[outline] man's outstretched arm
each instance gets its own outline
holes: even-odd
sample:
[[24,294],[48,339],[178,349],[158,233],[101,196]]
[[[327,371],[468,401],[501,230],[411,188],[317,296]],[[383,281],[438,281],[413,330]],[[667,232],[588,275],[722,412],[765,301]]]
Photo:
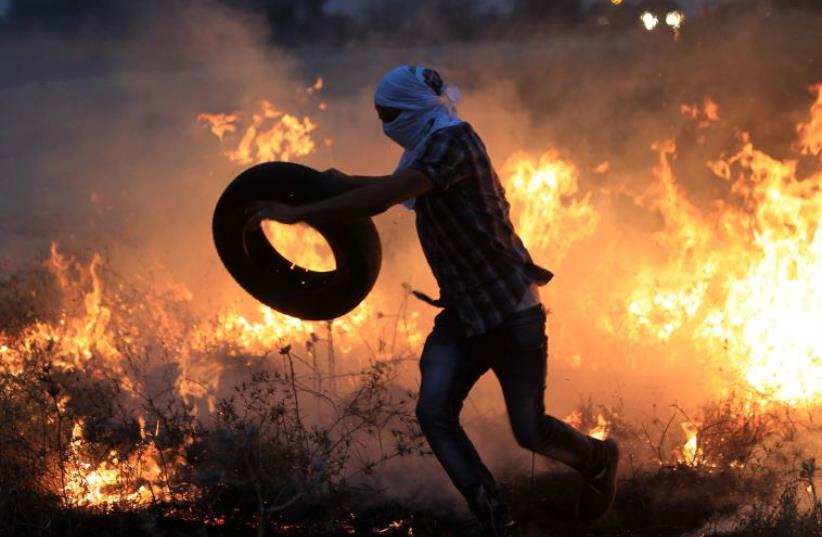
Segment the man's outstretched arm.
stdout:
[[427,176],[419,170],[409,168],[392,175],[375,178],[371,177],[365,178],[350,177],[351,181],[359,184],[359,186],[337,196],[318,202],[296,206],[273,202],[263,203],[254,206],[250,211],[258,220],[269,219],[287,223],[295,223],[301,221],[319,221],[371,216],[384,212],[390,207],[407,199],[419,196],[433,188],[433,184]]

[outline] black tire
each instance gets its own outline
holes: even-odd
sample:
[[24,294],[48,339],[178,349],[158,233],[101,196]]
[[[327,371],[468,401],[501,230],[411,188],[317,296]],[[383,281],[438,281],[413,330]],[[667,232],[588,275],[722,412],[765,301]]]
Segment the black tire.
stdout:
[[317,201],[345,192],[351,186],[331,179],[314,169],[293,163],[271,162],[254,166],[241,173],[226,189],[216,205],[212,225],[213,236],[219,256],[233,278],[249,293],[264,304],[289,315],[307,320],[327,320],[341,316],[357,306],[371,290],[379,273],[381,262],[381,247],[377,230],[370,218],[358,218],[341,222],[310,223],[327,241],[335,257],[336,269],[328,272],[318,272],[295,266],[273,248],[259,227],[246,226],[248,219],[243,212],[253,203],[263,201],[276,201],[294,205]]

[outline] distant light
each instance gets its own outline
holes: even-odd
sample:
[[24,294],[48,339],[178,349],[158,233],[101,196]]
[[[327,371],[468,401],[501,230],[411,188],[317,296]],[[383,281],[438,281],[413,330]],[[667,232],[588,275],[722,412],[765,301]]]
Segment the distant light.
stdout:
[[612,5],[617,6],[621,4],[622,4],[623,0],[611,0]]
[[667,13],[665,19],[665,23],[674,30],[678,30],[685,18],[683,13],[679,11],[672,11]]
[[659,21],[658,17],[652,13],[647,11],[640,16],[641,23],[645,26],[646,30],[650,31],[654,29],[657,25]]

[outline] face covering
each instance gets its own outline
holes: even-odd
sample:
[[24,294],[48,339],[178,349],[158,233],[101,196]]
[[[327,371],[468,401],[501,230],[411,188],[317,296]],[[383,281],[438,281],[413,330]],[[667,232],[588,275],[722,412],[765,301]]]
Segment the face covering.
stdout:
[[[407,167],[424,151],[427,141],[431,134],[443,128],[463,123],[457,116],[455,105],[460,97],[459,90],[452,86],[445,85],[436,71],[419,66],[408,65],[397,68],[388,73],[377,86],[374,99],[376,105],[403,110],[393,121],[383,123],[384,134],[404,148],[404,152],[394,173]],[[409,199],[402,204],[411,210],[414,206],[415,199]]]

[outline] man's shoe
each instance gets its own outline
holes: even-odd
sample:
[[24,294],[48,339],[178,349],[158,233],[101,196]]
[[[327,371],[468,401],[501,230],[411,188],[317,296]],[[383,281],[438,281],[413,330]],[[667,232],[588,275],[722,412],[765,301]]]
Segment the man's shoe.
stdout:
[[468,499],[469,508],[482,525],[484,537],[515,537],[519,535],[517,525],[511,516],[506,505],[500,500],[496,493],[490,490],[483,485],[476,492],[473,497]]
[[619,446],[613,439],[607,439],[600,445],[602,461],[599,467],[589,476],[584,476],[584,482],[579,504],[579,516],[581,520],[588,522],[594,521],[606,514],[613,504],[617,487],[617,472],[619,460]]

